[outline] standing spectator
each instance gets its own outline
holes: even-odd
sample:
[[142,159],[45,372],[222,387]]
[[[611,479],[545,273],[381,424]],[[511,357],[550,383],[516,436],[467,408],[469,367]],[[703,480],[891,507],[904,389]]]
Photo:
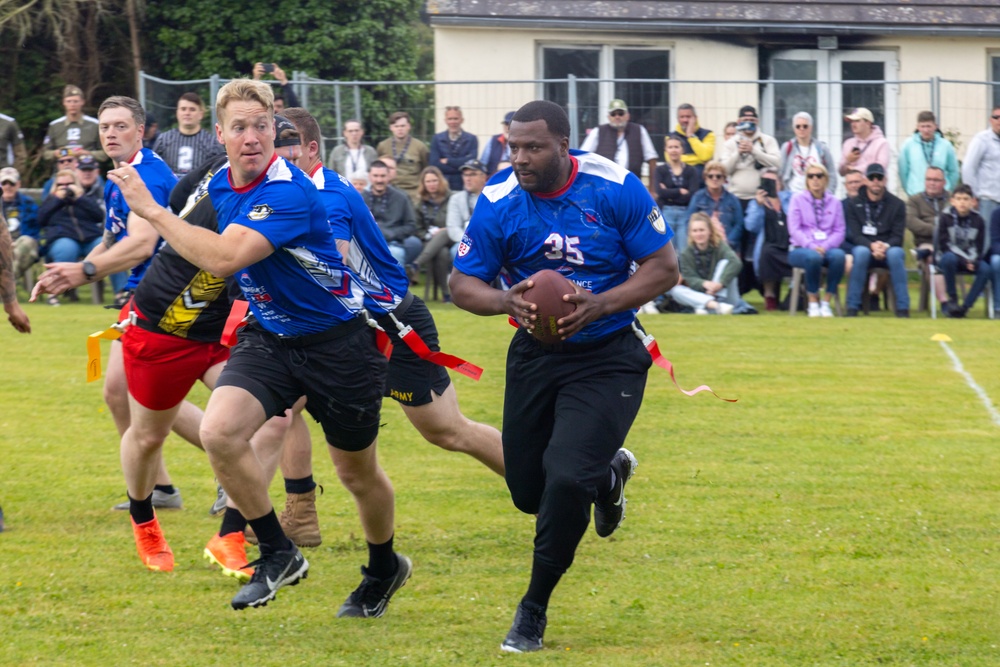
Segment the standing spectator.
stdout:
[[[624,489],[638,462],[623,445],[640,406],[651,358],[634,331],[635,309],[676,284],[678,272],[670,234],[648,192],[637,179],[600,156],[569,150],[570,123],[563,108],[550,102],[534,100],[518,110],[512,123],[510,138],[514,170],[507,182],[486,189],[467,228],[450,282],[456,305],[479,315],[507,314],[521,324],[509,347],[504,402],[503,445],[507,484],[516,508],[537,517],[530,580],[501,649],[509,653],[542,650],[549,598],[570,566],[590,521],[592,507],[597,535],[607,538],[620,527],[626,507]],[[576,304],[575,312],[560,321],[561,343],[543,346],[523,326],[533,324],[529,302],[524,297],[531,275],[541,269],[561,269],[569,262],[575,281],[589,286],[563,298]],[[593,219],[601,221],[601,234],[595,235],[592,217],[580,215],[580,209],[595,211]],[[490,286],[502,270],[510,290]]]
[[268,74],[272,76],[276,79],[279,85],[279,90],[274,91],[274,113],[279,114],[286,108],[299,107],[301,106],[297,97],[284,71],[275,63],[266,63],[258,62],[253,65],[252,76],[254,80],[259,80]]
[[205,113],[205,104],[196,92],[185,92],[178,100],[176,110],[178,127],[159,134],[153,149],[167,164],[175,175],[179,178],[195,169],[209,159],[221,154],[223,150],[214,133],[203,128],[202,123]]
[[422,242],[415,236],[416,222],[412,201],[404,192],[389,184],[389,170],[382,161],[376,160],[369,167],[370,188],[362,193],[362,197],[375,219],[389,247],[390,252],[399,264],[405,267],[410,266],[422,250]]
[[[822,164],[815,163],[807,165],[805,175],[808,189],[792,196],[789,206],[788,219],[788,230],[790,243],[789,262],[791,266],[804,269],[809,317],[833,317],[830,302],[844,273],[845,253],[841,248],[845,235],[845,225],[843,208],[840,201],[828,191],[829,175]],[[819,296],[821,273],[824,265],[827,269],[826,289],[821,303]]]
[[645,127],[630,121],[630,115],[626,103],[620,99],[613,99],[608,108],[608,122],[590,131],[580,146],[580,150],[596,153],[622,166],[642,180],[643,161],[647,162],[649,177],[649,191],[655,197],[654,175],[658,156]]
[[687,242],[687,209],[693,195],[700,188],[701,176],[696,167],[683,162],[683,140],[672,135],[665,138],[665,152],[667,163],[656,166],[655,179],[658,203],[665,221],[674,232],[673,240],[678,253],[682,251]]
[[[712,160],[715,154],[716,140],[714,132],[700,126],[695,108],[690,103],[683,103],[677,107],[677,124],[670,136],[678,138],[682,145],[682,155],[681,160],[686,164],[695,167],[700,178],[705,164]],[[680,237],[675,234],[675,243]]]
[[2,187],[2,210],[7,222],[7,227],[13,242],[13,268],[16,281],[38,260],[40,235],[38,223],[38,206],[34,199],[20,191],[21,180],[19,172],[11,167],[0,169],[0,187]]
[[880,128],[874,124],[874,116],[869,109],[861,107],[854,110],[845,117],[851,122],[852,137],[845,140],[842,150],[842,155],[839,165],[839,173],[844,176],[851,168],[867,174],[868,165],[879,163],[884,171],[888,170],[890,158],[890,149],[889,144]]
[[727,179],[725,167],[719,162],[712,161],[705,165],[703,176],[706,185],[692,196],[686,212],[687,220],[696,212],[706,213],[715,225],[721,225],[725,238],[734,251],[740,247],[744,229],[743,221],[744,217],[743,210],[738,199],[724,187]]
[[[0,299],[3,303],[3,307],[8,316],[8,320],[15,329],[22,333],[31,333],[30,321],[19,305],[16,292],[16,282],[13,272],[12,241],[8,229],[8,223],[0,212]],[[2,512],[0,512],[0,529],[2,529]]]
[[786,142],[781,148],[781,167],[780,176],[788,191],[794,195],[807,189],[805,171],[810,164],[821,164],[829,175],[827,187],[831,193],[837,189],[836,160],[824,142],[813,137],[813,119],[810,113],[802,111],[793,115],[793,128],[795,137]]
[[389,116],[389,126],[392,136],[378,144],[376,148],[378,156],[391,156],[395,162],[396,174],[394,181],[394,185],[409,195],[412,200],[416,198],[420,172],[428,165],[429,155],[429,150],[425,143],[411,136],[411,125],[408,113],[397,111]]
[[363,142],[364,130],[360,120],[350,119],[343,124],[343,131],[344,141],[332,149],[329,160],[331,169],[351,180],[353,174],[367,174],[369,165],[377,159],[377,154],[373,147]]
[[13,167],[20,171],[25,169],[27,156],[24,144],[24,137],[16,121],[13,117],[0,113],[0,168]]
[[896,317],[908,318],[910,302],[903,246],[906,218],[905,204],[886,190],[885,171],[880,163],[874,162],[866,169],[866,184],[860,188],[857,196],[843,203],[847,232],[847,239],[852,245],[853,265],[848,283],[847,302],[847,317],[855,317],[861,305],[861,300],[870,267],[888,268],[896,300]]
[[458,191],[462,186],[461,168],[468,162],[475,159],[478,154],[478,140],[475,135],[462,131],[463,116],[459,106],[446,106],[445,111],[445,122],[448,129],[434,135],[431,141],[429,164],[441,170],[447,180],[451,190]]
[[745,228],[756,235],[757,239],[754,250],[753,263],[757,278],[762,287],[766,310],[775,311],[779,309],[778,288],[782,280],[791,276],[792,271],[788,261],[789,245],[789,237],[786,212],[791,195],[788,191],[782,189],[780,180],[775,169],[765,169],[761,177],[761,188],[757,192],[754,200],[748,205],[745,221]]
[[865,179],[863,172],[852,168],[844,175],[844,179],[845,199],[856,197],[861,186],[864,185]]
[[[947,298],[947,303],[942,307],[948,317],[963,318],[987,285],[991,274],[990,264],[985,261],[986,253],[985,241],[986,229],[983,219],[973,209],[975,202],[973,192],[969,186],[963,184],[956,187],[950,198],[951,210],[941,214],[937,239],[938,264],[944,276]],[[962,304],[958,303],[956,279],[958,273],[975,275],[975,279]]]
[[[87,195],[74,170],[63,169],[57,172],[52,192],[43,202],[39,209],[38,222],[45,240],[47,262],[76,262],[87,256],[101,241],[104,229],[105,212],[98,201]],[[50,295],[47,302],[51,305],[58,306],[60,302],[56,295]],[[75,288],[66,291],[70,300],[77,300]],[[86,156],[92,161],[92,156]]]
[[738,124],[736,121],[730,121],[724,126],[723,133],[723,138],[721,142],[716,141],[714,161],[719,161],[722,159],[723,149],[727,141],[729,141],[736,133],[736,128]]
[[736,127],[736,134],[724,144],[722,162],[729,176],[729,190],[740,200],[743,211],[754,197],[760,185],[760,177],[762,170],[768,167],[779,168],[781,163],[781,155],[779,146],[773,137],[762,133],[759,128],[757,114],[754,106],[746,105],[739,110],[739,121]]
[[152,151],[160,136],[158,121],[152,112],[147,111],[145,114],[145,120],[144,131],[142,141],[143,147]]
[[679,258],[680,273],[684,283],[675,286],[666,293],[674,300],[682,305],[694,308],[696,314],[732,314],[736,306],[741,302],[736,280],[742,268],[742,263],[720,233],[719,228],[703,213],[695,213],[687,224],[688,240]]
[[958,163],[954,147],[943,135],[938,128],[934,113],[930,111],[921,111],[917,118],[917,131],[904,143],[899,156],[899,171],[903,188],[908,195],[918,194],[923,191],[926,169],[930,166],[938,166],[944,170],[946,178],[946,189],[951,190],[958,182],[960,176]]
[[515,112],[512,111],[507,113],[501,123],[502,127],[502,132],[492,137],[487,143],[479,160],[487,167],[489,177],[499,170],[498,165],[502,162],[509,162],[510,158],[509,148],[507,144],[510,122]]
[[[984,220],[991,223],[993,213],[1000,205],[1000,105],[993,107],[989,120],[990,127],[976,134],[970,143],[962,167],[962,181],[970,187],[977,194],[980,213]],[[999,309],[1000,302],[996,302]],[[991,235],[990,239],[996,239]]]
[[43,155],[46,160],[56,159],[56,151],[62,148],[68,148],[75,151],[79,149],[87,150],[100,162],[105,161],[108,157],[101,147],[98,128],[98,119],[83,114],[84,98],[82,90],[74,85],[68,85],[64,88],[62,101],[66,114],[50,122],[43,143]]

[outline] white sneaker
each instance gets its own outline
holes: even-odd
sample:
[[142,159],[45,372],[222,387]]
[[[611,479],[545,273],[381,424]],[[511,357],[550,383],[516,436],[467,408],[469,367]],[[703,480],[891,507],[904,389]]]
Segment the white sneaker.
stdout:
[[824,318],[830,318],[835,316],[831,309],[829,301],[822,301],[820,305],[820,316]]
[[717,313],[721,315],[731,315],[734,309],[734,305],[727,303],[720,303],[716,310]]
[[820,307],[819,303],[815,302],[809,302],[807,311],[808,317],[820,317],[821,313]]
[[643,314],[658,314],[659,311],[654,302],[650,301],[640,307],[639,312]]
[[706,315],[708,314],[708,310],[704,308],[696,308],[694,312],[695,312],[696,315]]

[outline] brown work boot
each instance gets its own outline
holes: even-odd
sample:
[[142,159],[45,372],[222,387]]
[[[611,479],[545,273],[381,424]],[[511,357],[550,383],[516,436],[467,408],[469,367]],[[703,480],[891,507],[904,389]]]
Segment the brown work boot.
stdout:
[[[286,505],[279,517],[279,521],[287,537],[298,547],[318,547],[322,542],[315,503],[316,497],[316,487],[311,492],[300,494],[290,493],[286,494]],[[320,494],[324,490],[319,486]]]

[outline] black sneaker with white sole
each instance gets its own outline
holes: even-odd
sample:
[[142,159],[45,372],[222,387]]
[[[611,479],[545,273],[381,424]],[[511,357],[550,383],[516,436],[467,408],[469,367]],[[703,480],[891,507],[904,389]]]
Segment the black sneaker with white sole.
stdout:
[[255,567],[254,573],[249,582],[243,586],[231,602],[232,607],[237,610],[253,607],[264,606],[275,597],[277,590],[282,587],[296,585],[307,576],[309,565],[299,549],[293,545],[292,550],[276,551],[248,564],[247,567]]
[[529,603],[521,602],[518,606],[512,627],[500,647],[503,652],[522,653],[537,651],[543,649],[543,636],[547,621],[544,609]]
[[632,476],[638,464],[634,455],[628,449],[622,448],[616,453],[611,465],[617,477],[614,486],[606,496],[597,500],[594,506],[594,519],[595,529],[599,537],[607,537],[614,533],[624,520],[627,501],[624,495],[625,484]]
[[397,570],[394,575],[385,579],[379,579],[369,575],[366,567],[362,566],[363,581],[349,596],[337,612],[337,617],[373,618],[380,617],[385,613],[388,604],[394,593],[406,583],[412,573],[412,563],[409,558],[400,554],[395,554],[397,561]]

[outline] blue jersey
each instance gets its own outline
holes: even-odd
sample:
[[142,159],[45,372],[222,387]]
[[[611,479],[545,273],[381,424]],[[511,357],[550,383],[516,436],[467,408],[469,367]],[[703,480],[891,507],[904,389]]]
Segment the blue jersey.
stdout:
[[365,308],[376,318],[394,310],[402,301],[409,287],[409,281],[405,271],[390,253],[384,237],[370,211],[361,196],[349,182],[335,171],[318,165],[312,175],[312,180],[318,190],[325,207],[334,238],[349,241],[351,245],[347,262],[360,279],[366,295]]
[[253,183],[238,189],[231,184],[229,164],[222,168],[209,183],[208,194],[216,210],[220,234],[232,223],[245,226],[264,235],[275,249],[271,255],[234,274],[253,314],[264,329],[281,336],[300,336],[324,331],[354,318],[363,308],[366,294],[356,276],[344,265],[317,189],[302,171],[275,155],[270,164]]
[[[489,283],[501,272],[508,285],[516,284],[543,269],[556,270],[582,288],[596,294],[610,290],[628,279],[634,268],[633,262],[657,251],[670,241],[673,232],[664,224],[658,207],[638,178],[622,167],[600,156],[573,150],[571,154],[572,170],[567,186],[555,193],[533,194],[523,191],[510,167],[496,174],[484,188],[458,250],[455,269]],[[598,340],[627,325],[634,319],[635,310],[605,316],[593,322],[569,339],[574,343]]]
[[[170,194],[177,181],[169,167],[159,156],[147,148],[143,148],[134,155],[130,163],[137,171],[156,202],[165,208],[169,208],[169,200]],[[120,241],[128,235],[128,217],[130,209],[118,186],[109,179],[105,184],[104,197],[106,208],[106,216],[105,229],[113,233],[116,241]],[[152,260],[152,256],[131,269],[126,289],[135,289]],[[161,243],[157,242],[157,249]]]

